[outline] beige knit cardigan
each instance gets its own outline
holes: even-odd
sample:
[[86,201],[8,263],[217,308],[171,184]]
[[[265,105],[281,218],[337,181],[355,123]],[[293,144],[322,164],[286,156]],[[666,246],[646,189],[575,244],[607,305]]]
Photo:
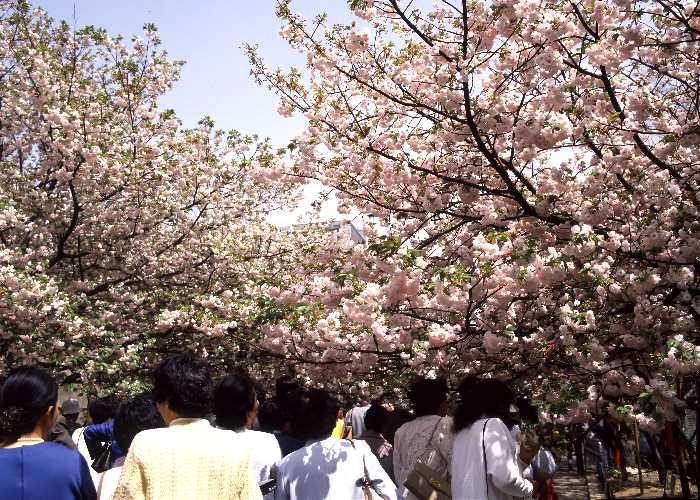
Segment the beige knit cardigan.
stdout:
[[263,499],[250,463],[250,451],[234,432],[214,428],[204,419],[177,419],[166,428],[143,431],[136,436],[131,444],[113,500],[252,500]]

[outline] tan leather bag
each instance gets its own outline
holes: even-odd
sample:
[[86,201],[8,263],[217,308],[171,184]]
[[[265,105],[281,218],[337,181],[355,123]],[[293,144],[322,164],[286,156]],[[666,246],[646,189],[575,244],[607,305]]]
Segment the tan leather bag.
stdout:
[[[451,487],[449,479],[443,476],[426,464],[419,458],[405,481],[404,486],[419,500],[451,500]],[[442,418],[440,418],[437,423],[432,432],[425,450],[421,456],[425,455],[432,444],[433,438],[437,429],[442,422]]]
[[425,464],[418,460],[415,465],[404,484],[408,490],[420,500],[451,500],[451,487],[448,481],[435,471]]

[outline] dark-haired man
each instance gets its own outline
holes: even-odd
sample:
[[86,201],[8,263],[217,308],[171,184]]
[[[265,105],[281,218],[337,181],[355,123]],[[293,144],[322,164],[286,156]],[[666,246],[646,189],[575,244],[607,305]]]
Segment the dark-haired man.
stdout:
[[[277,464],[282,458],[280,447],[275,436],[270,433],[250,430],[256,419],[259,403],[257,398],[256,385],[252,378],[242,369],[238,369],[233,373],[226,376],[219,381],[214,391],[214,411],[217,427],[230,430],[236,432],[251,452],[252,467],[255,471],[258,483],[263,484],[273,479],[275,469]],[[274,498],[270,492],[265,498]]]
[[356,438],[366,442],[382,466],[389,476],[393,481],[393,447],[384,436],[385,431],[389,422],[390,412],[383,406],[379,404],[372,404],[366,413],[364,421],[365,425],[365,432]]
[[261,403],[258,410],[258,420],[260,427],[260,431],[272,434],[276,439],[283,457],[297,450],[303,446],[304,442],[295,438],[290,435],[291,427],[291,420],[290,411],[275,398],[268,398],[265,402]]
[[387,392],[378,392],[371,400],[369,404],[362,404],[351,409],[345,414],[345,426],[344,435],[352,437],[356,437],[364,434],[366,430],[365,425],[365,416],[367,412],[372,404],[384,407],[387,411],[392,412],[394,408],[391,398],[391,393]]
[[169,498],[189,498],[201,500],[253,500],[263,498],[256,482],[251,464],[249,451],[234,433],[212,427],[206,417],[210,413],[212,398],[212,383],[208,365],[203,359],[193,353],[180,353],[168,356],[154,371],[154,388],[153,395],[167,428],[146,430],[138,434],[133,440],[114,496],[115,500],[137,499],[150,500]]
[[296,422],[297,431],[306,439],[306,446],[283,458],[278,467],[276,500],[313,500],[332,499],[365,500],[365,488],[373,489],[372,495],[389,500],[399,498],[396,487],[370,450],[366,443],[361,441],[353,442],[330,437],[336,422],[336,417],[339,406],[337,400],[326,391],[314,389],[302,395],[299,402],[303,410],[299,414],[307,417]]

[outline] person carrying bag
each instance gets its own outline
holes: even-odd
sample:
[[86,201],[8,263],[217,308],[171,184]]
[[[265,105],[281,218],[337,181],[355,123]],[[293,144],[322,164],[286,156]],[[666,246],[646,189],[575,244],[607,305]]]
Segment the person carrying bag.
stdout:
[[439,469],[434,466],[436,456],[440,463],[444,465],[444,470],[449,471],[449,463],[447,458],[443,456],[439,446],[434,445],[434,439],[437,429],[443,422],[443,418],[438,418],[424,451],[416,462],[404,485],[418,500],[451,500],[451,491],[449,473],[443,474]]
[[364,500],[387,500],[387,497],[380,492],[374,485],[367,468],[365,456],[361,451],[357,450],[355,443],[352,439],[348,439],[354,450],[361,455],[363,464],[363,476],[358,480],[357,485],[361,487],[364,495]]

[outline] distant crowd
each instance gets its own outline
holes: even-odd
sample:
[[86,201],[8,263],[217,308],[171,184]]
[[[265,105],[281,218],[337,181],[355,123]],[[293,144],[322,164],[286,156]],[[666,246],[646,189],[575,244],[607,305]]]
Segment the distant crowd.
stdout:
[[4,500],[144,499],[163,500],[266,499],[293,500],[336,499],[501,500],[519,498],[555,499],[552,480],[556,467],[553,451],[544,448],[535,430],[537,412],[523,400],[516,400],[507,385],[496,380],[467,378],[458,386],[458,400],[451,405],[445,380],[415,377],[405,391],[411,409],[400,408],[393,393],[381,393],[354,408],[345,407],[327,390],[302,385],[291,376],[278,379],[272,397],[241,368],[213,382],[207,362],[193,353],[178,353],[167,356],[153,372],[153,390],[123,401],[107,398],[90,400],[85,417],[77,400],[67,399],[58,407],[58,383],[39,367],[22,367],[8,374],[0,391],[0,498]]

